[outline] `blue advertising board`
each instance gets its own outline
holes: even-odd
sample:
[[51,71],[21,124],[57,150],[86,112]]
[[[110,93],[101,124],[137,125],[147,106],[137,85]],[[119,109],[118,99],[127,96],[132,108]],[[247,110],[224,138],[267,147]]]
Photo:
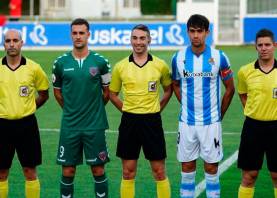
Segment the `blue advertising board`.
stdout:
[[256,34],[260,29],[265,28],[270,29],[276,36],[277,34],[277,17],[248,17],[244,18],[244,43],[247,44],[254,43]]
[[[69,47],[72,45],[70,37],[70,22],[42,22],[38,23],[26,22],[8,22],[4,27],[0,27],[0,45],[3,45],[3,34],[9,29],[13,28],[21,31],[25,46],[30,47]],[[99,22],[97,23],[91,23],[90,26],[91,35],[89,39],[89,45],[97,48],[100,47],[114,48],[121,47],[130,47],[130,36],[132,27],[140,23],[130,22]],[[179,47],[189,44],[189,39],[186,32],[186,24],[173,22],[157,22],[153,23],[149,22],[142,22],[149,27],[152,39],[151,43],[151,47]],[[213,41],[212,36],[212,24],[211,26],[211,33],[207,39],[207,44],[212,44]]]

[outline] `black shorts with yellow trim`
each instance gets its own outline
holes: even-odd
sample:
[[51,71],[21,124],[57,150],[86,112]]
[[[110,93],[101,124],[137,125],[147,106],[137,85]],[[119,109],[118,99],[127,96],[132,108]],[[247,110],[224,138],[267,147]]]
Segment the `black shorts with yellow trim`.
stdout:
[[21,119],[15,120],[0,119],[0,169],[8,169],[11,167],[15,152],[16,150],[17,155],[22,167],[35,167],[41,164],[42,160],[41,146],[39,133],[37,121],[35,115],[31,115]]
[[241,136],[241,140],[239,149],[238,164],[238,168],[245,170],[260,170],[262,167],[264,155],[266,155],[268,169],[272,172],[277,172],[277,130],[277,121],[262,121],[251,119],[253,118],[246,117],[243,127]]
[[119,128],[119,133],[117,147],[117,151],[116,155],[121,158],[127,160],[135,160],[139,158],[140,151],[142,147],[146,159],[151,161],[156,160],[162,160],[166,158],[166,147],[164,135],[160,113],[146,114],[135,114],[124,112],[123,113],[121,118],[121,122]]

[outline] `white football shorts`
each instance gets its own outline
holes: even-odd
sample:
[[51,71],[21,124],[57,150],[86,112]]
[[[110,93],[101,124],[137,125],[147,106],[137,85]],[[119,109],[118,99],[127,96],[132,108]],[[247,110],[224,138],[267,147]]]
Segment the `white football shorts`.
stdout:
[[222,136],[222,131],[221,122],[217,122],[209,125],[205,125],[201,126],[197,125],[188,125],[183,122],[179,122],[179,129],[177,143],[177,158],[179,162],[189,162],[198,159],[199,155],[205,162],[210,163],[216,163],[223,159]]

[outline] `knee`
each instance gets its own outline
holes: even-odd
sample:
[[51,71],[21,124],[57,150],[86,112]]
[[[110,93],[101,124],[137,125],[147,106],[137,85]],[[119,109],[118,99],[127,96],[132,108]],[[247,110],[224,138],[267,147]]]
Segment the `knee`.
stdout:
[[275,188],[277,188],[277,172],[271,172],[271,177]]
[[255,182],[258,176],[258,171],[245,171],[243,172],[242,181],[242,185],[246,187],[253,187],[255,184]]
[[195,161],[187,162],[182,162],[182,172],[194,172],[196,169],[196,161],[194,160]]
[[104,175],[105,171],[104,168],[104,166],[92,166],[91,169],[93,176],[100,176]]
[[212,174],[213,175],[217,173],[218,169],[217,167],[207,167],[209,168],[205,168],[205,172],[209,174]]
[[153,169],[153,174],[156,181],[160,181],[165,179],[166,178],[165,174],[165,170],[164,167],[158,167]]
[[136,169],[134,168],[135,169],[131,168],[123,168],[123,178],[126,180],[130,180],[135,178],[136,174]]
[[24,175],[26,180],[30,181],[38,179],[37,178],[36,168],[32,168],[24,167],[23,170]]
[[204,168],[206,173],[211,174],[213,175],[217,173],[218,169],[218,163],[211,164],[205,163]]
[[65,167],[64,165],[62,172],[63,172],[63,176],[70,177],[74,177],[75,176],[76,168],[74,167]]
[[6,181],[8,177],[9,170],[7,169],[1,169],[0,172],[0,181]]

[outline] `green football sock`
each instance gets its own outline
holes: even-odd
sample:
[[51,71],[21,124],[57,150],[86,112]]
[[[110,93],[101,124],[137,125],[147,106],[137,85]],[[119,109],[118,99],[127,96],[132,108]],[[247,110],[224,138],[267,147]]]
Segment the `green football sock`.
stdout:
[[60,186],[60,194],[61,198],[73,198],[74,189],[74,185],[73,183],[74,177],[69,177],[63,176],[61,177]]
[[96,198],[108,198],[108,181],[106,176],[105,174],[101,176],[94,176],[95,182],[95,192]]

